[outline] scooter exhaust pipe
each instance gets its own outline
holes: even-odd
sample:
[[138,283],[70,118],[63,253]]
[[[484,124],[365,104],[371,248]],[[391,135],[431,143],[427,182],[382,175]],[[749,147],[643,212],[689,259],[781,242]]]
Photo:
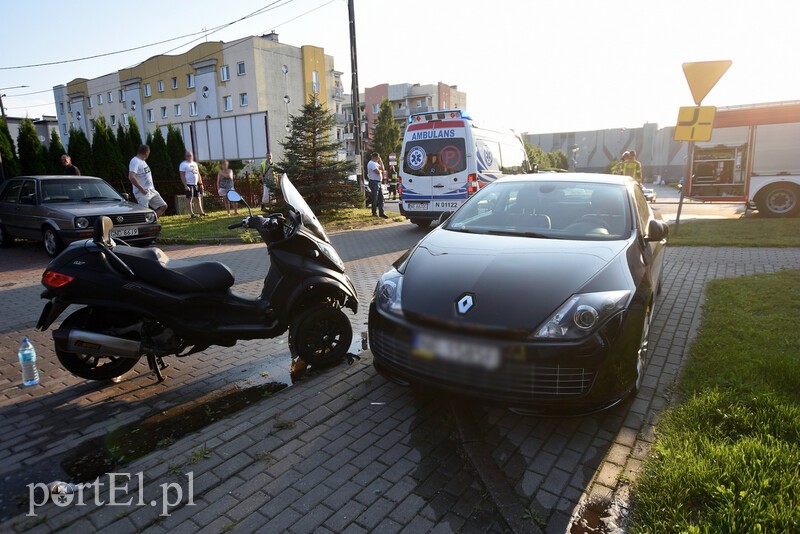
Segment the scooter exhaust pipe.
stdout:
[[60,328],[52,332],[56,347],[66,352],[138,359],[143,355],[141,342],[79,329],[66,329]]

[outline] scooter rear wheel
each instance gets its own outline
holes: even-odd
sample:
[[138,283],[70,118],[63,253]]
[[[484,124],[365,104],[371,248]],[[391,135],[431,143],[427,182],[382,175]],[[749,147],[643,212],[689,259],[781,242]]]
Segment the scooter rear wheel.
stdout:
[[[130,370],[138,363],[138,359],[67,352],[56,348],[56,356],[65,369],[75,376],[90,380],[110,380],[121,376]],[[74,312],[63,321],[61,328],[79,328],[101,333],[114,326],[107,310],[103,310],[87,307]]]
[[315,306],[302,311],[291,323],[289,331],[289,344],[292,356],[301,358],[312,366],[323,367],[333,365],[342,360],[346,354],[352,341],[352,329],[348,316],[340,309],[327,306]]

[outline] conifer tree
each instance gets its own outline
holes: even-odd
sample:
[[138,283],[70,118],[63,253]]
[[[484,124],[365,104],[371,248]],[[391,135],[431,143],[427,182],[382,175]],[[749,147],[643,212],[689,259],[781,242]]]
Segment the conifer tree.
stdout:
[[11,136],[5,119],[0,117],[0,157],[2,157],[2,164],[5,177],[9,178],[20,174],[20,164],[16,153],[14,141]]
[[51,174],[62,174],[63,165],[61,163],[61,158],[65,151],[63,146],[57,129],[53,128],[51,131],[50,142],[48,149],[48,168],[47,172]]
[[69,132],[69,139],[67,151],[71,157],[72,161],[80,170],[82,175],[87,176],[94,176],[94,169],[91,146],[82,129],[71,128]]
[[126,169],[127,169],[130,160],[137,152],[132,148],[129,135],[121,121],[118,125],[116,135],[116,140],[121,159]]
[[120,170],[119,159],[116,155],[117,148],[116,143],[109,135],[109,129],[106,124],[104,116],[99,116],[95,122],[95,130],[92,142],[92,148],[94,171],[94,175],[102,178],[110,182],[115,183],[120,177]]
[[277,166],[280,173],[285,172],[313,210],[321,210],[357,206],[363,198],[354,182],[347,179],[348,175],[354,172],[355,166],[353,162],[338,159],[338,150],[342,144],[333,138],[332,132],[335,122],[333,115],[321,105],[315,96],[311,96],[308,103],[302,106],[300,116],[290,116],[290,134],[281,144],[284,149],[284,158]]
[[[167,132],[166,147],[172,166],[176,171],[185,158],[186,148],[179,129],[169,124]],[[179,179],[179,174],[177,176]]]
[[165,140],[161,132],[161,128],[157,126],[154,132],[148,135],[150,154],[147,160],[147,164],[151,170],[155,187],[165,200],[173,195],[183,191],[183,187],[178,177],[177,166],[173,170],[168,153]]
[[22,120],[20,131],[18,135],[17,144],[22,175],[42,175],[47,173],[47,161],[40,141],[31,119],[27,118]]
[[137,153],[139,146],[143,143],[140,131],[136,119],[132,116],[130,116],[129,119],[128,133],[131,152],[131,158]]
[[377,119],[373,131],[373,136],[371,146],[371,151],[379,153],[384,163],[388,169],[388,155],[393,152],[399,155],[402,142],[400,128],[393,116],[393,112],[390,101],[384,97],[381,103]]

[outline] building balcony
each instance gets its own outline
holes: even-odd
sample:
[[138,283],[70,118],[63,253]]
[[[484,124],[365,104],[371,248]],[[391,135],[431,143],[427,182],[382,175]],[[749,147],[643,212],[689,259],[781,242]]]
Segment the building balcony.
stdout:
[[336,125],[337,124],[346,124],[350,122],[352,122],[352,120],[348,115],[341,113],[335,113],[334,116]]
[[345,141],[354,139],[354,137],[353,133],[343,133],[342,136],[342,140],[346,140]]

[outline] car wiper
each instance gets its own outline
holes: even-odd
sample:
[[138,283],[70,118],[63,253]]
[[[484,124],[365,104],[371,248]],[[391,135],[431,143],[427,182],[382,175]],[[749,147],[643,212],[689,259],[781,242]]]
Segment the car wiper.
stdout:
[[109,200],[116,201],[121,200],[118,198],[103,196],[93,196],[89,197],[85,197],[81,200],[86,202],[94,200]]
[[486,232],[480,232],[463,227],[457,228],[451,227],[446,228],[446,230],[450,231],[466,233],[480,234],[484,234]]
[[523,232],[503,230],[489,230],[488,233],[492,235],[497,235],[518,236],[535,238],[550,239],[556,239],[556,237],[548,235],[538,233],[534,232]]

